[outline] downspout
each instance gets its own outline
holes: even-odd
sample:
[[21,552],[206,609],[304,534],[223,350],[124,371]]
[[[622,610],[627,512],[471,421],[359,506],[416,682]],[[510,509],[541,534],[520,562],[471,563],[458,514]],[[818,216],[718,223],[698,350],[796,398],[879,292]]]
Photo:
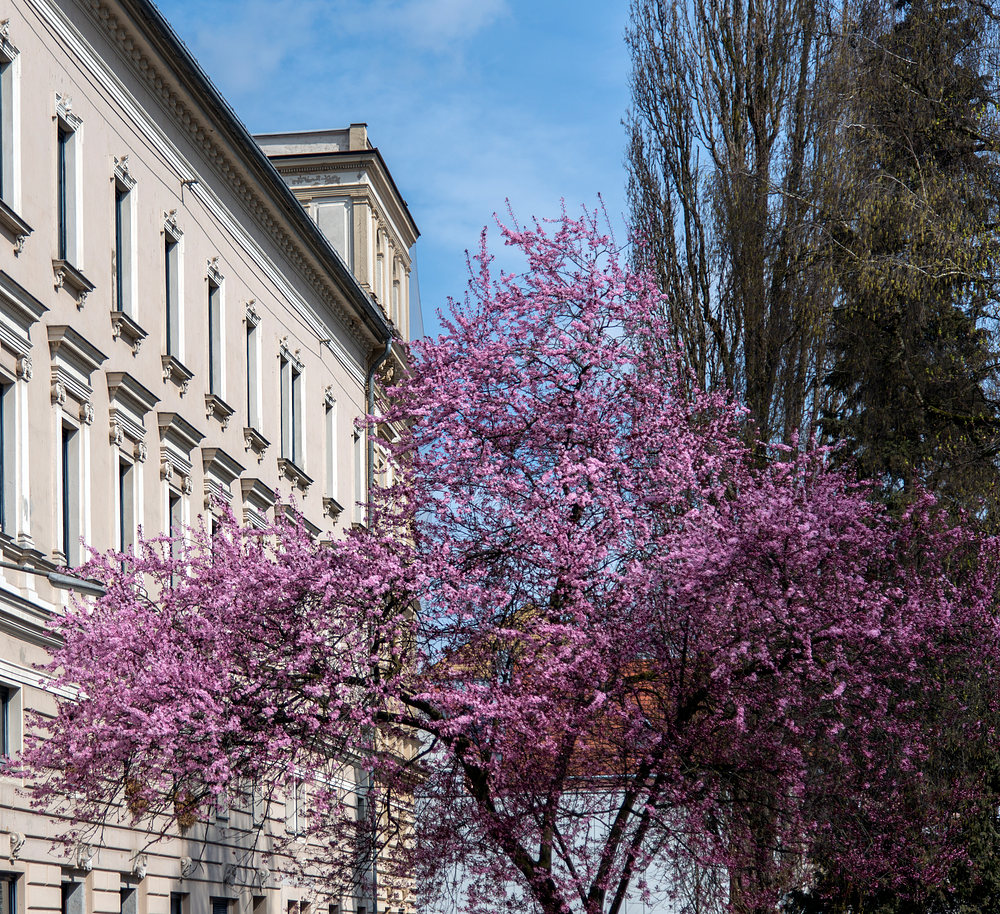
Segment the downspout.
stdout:
[[[375,443],[373,430],[369,424],[367,431],[367,460],[366,523],[370,527],[372,518],[373,508],[374,470]],[[392,351],[393,340],[391,330],[386,340],[384,352],[372,365],[369,370],[366,381],[367,397],[367,409],[369,417],[375,414],[375,375],[377,371],[390,355]]]
[[[371,796],[374,779],[374,771],[367,772],[366,792],[368,799],[368,813],[372,818],[372,857],[371,862],[372,884],[372,914],[378,914],[377,885],[377,818]],[[374,430],[369,422],[367,430],[367,479],[366,502],[366,526],[371,527],[373,508],[375,439]],[[369,369],[366,381],[368,417],[373,416],[375,411],[375,374],[391,354],[393,342],[391,328],[386,339],[384,351]]]

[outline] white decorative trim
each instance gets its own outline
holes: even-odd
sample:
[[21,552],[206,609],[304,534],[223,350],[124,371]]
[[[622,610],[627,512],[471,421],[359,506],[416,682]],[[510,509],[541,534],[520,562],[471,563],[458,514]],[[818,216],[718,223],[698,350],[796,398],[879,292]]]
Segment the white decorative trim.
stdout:
[[55,94],[55,101],[56,117],[63,122],[68,129],[75,132],[82,126],[82,119],[72,113],[72,107],[73,103],[72,98],[57,92]]
[[281,337],[279,348],[279,357],[291,363],[297,372],[301,374],[305,368],[304,364],[300,358],[301,349],[291,350],[288,343],[288,336]]
[[252,298],[245,302],[245,314],[244,319],[247,324],[252,327],[256,327],[260,324],[261,318],[256,308],[256,300]]
[[224,277],[219,268],[219,256],[214,256],[207,260],[207,273],[208,279],[216,285],[221,286],[224,281]]
[[128,162],[129,155],[127,153],[119,157],[114,157],[114,179],[124,187],[127,191],[131,191],[136,185],[136,180],[131,174]]
[[177,219],[177,209],[175,208],[164,212],[164,218],[163,227],[166,232],[170,234],[175,241],[179,241],[183,235],[183,230],[179,227]]

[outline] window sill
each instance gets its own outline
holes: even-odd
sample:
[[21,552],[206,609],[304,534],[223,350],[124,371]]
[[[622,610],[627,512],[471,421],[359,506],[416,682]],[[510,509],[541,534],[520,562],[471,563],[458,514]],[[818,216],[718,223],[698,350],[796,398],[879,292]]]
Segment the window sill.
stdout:
[[77,306],[79,310],[83,308],[87,297],[95,288],[94,284],[89,281],[80,270],[64,259],[53,259],[52,264],[54,275],[54,288],[58,290],[64,287],[74,294],[77,300]]
[[113,340],[121,339],[131,347],[133,356],[137,355],[143,341],[148,335],[126,312],[119,310],[112,310],[110,314]]
[[161,355],[161,361],[163,372],[163,379],[165,383],[171,381],[179,387],[182,397],[187,391],[190,380],[193,378],[193,373],[176,358],[172,355]]
[[277,463],[279,472],[305,493],[313,481],[303,470],[290,460],[286,458],[278,458]]
[[259,463],[263,458],[263,456],[269,446],[269,441],[258,431],[252,427],[244,427],[243,432],[246,450],[255,454]]
[[206,413],[206,418],[211,419],[213,417],[221,423],[223,430],[227,428],[231,417],[235,414],[235,409],[225,402],[222,398],[215,394],[207,394],[205,397]]
[[13,236],[13,251],[16,256],[20,254],[27,236],[31,234],[33,230],[6,202],[0,200],[0,225]]

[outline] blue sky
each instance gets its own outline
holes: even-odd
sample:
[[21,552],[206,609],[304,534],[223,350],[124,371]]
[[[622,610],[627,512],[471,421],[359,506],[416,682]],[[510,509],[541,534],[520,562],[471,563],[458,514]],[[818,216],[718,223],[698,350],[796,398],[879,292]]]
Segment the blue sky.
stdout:
[[371,142],[379,147],[422,233],[417,249],[425,328],[435,330],[434,311],[466,288],[465,250],[477,246],[480,228],[493,224],[493,212],[504,213],[508,197],[519,220],[557,215],[563,198],[572,211],[603,196],[621,242],[623,233],[625,137],[621,122],[627,106],[629,62],[623,39],[627,16],[626,0],[177,0],[159,0],[159,6],[251,132],[330,128],[366,121]]

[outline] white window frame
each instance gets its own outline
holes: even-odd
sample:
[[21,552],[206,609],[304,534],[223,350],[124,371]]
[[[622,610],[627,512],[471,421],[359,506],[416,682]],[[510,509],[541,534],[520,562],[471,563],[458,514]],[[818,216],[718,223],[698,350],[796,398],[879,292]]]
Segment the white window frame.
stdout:
[[60,417],[57,461],[58,465],[59,493],[58,499],[59,505],[58,516],[59,522],[58,551],[67,567],[75,567],[81,563],[81,549],[80,540],[84,533],[83,529],[84,511],[83,507],[85,484],[83,469],[84,436],[81,423],[75,422],[64,413]]
[[279,359],[280,387],[280,419],[281,423],[280,456],[289,461],[297,468],[304,471],[303,404],[304,374],[304,365],[287,347],[282,346]]
[[[135,320],[138,295],[136,220],[136,182],[130,173],[126,155],[115,159],[115,168],[112,180],[113,194],[113,237],[112,310],[120,311]],[[119,208],[119,194],[125,205]],[[121,241],[119,245],[119,220]]]
[[225,377],[226,357],[224,277],[219,270],[217,264],[218,257],[209,261],[206,279],[206,291],[207,367],[207,389],[209,394],[225,400]]
[[4,23],[0,28],[0,199],[13,210],[18,211],[21,205],[20,80],[20,51],[9,41],[9,23]]
[[366,436],[362,431],[355,429],[352,436],[354,447],[354,508],[353,513],[356,524],[363,525],[367,524],[367,490],[366,467],[367,460],[366,453]]
[[261,384],[261,361],[260,328],[261,318],[255,307],[255,301],[251,299],[245,303],[245,312],[244,317],[246,337],[246,395],[247,427],[259,431],[262,425],[261,406],[262,397]]
[[325,458],[325,487],[327,498],[339,503],[338,480],[338,465],[339,455],[337,445],[338,441],[337,432],[337,402],[331,388],[327,388],[324,404]]
[[[163,294],[163,354],[174,358],[183,363],[184,357],[184,328],[183,287],[184,283],[183,232],[177,225],[175,212],[166,213],[162,231],[163,240],[161,247],[163,258],[161,277],[161,286]],[[171,255],[173,259],[173,269],[171,269]]]
[[[84,266],[82,235],[83,220],[82,155],[82,120],[72,113],[70,100],[64,96],[56,94],[56,113],[57,231],[57,258],[82,271]],[[65,144],[61,141],[60,136],[66,136]],[[61,162],[61,156],[65,156],[65,161]]]

